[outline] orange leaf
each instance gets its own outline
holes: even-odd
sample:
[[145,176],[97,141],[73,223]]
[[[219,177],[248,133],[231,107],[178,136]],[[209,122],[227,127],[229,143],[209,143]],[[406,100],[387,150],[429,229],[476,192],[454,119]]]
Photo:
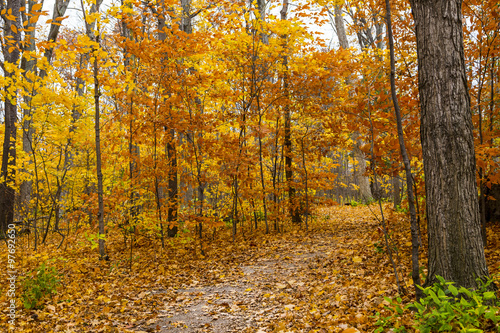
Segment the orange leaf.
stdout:
[[33,5],[32,10],[33,11],[37,11],[41,9],[42,7],[42,3],[37,3]]

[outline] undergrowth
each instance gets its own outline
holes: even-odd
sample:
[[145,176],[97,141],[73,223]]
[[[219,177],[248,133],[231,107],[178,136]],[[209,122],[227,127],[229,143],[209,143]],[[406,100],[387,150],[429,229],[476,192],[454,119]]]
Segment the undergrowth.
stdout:
[[[485,282],[477,280],[480,287],[476,290],[455,287],[453,282],[445,281],[442,277],[437,276],[438,282],[431,286],[424,288],[419,286],[424,295],[420,300],[403,305],[400,297],[393,299],[384,296],[389,305],[384,307],[390,314],[383,317],[378,311],[376,315],[377,320],[375,333],[383,332],[389,329],[393,332],[410,332],[410,327],[422,333],[441,332],[466,332],[470,333],[489,332],[500,332],[499,320],[500,322],[499,302],[494,291],[490,291],[494,279],[490,278]],[[407,311],[413,311],[413,323],[409,324],[402,319]]]

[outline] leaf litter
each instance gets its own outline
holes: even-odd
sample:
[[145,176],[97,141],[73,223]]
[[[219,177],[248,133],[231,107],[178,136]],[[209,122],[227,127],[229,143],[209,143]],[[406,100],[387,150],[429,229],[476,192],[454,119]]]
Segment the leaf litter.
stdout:
[[[292,226],[286,226],[285,232],[266,235],[261,232],[245,232],[245,240],[241,235],[233,245],[229,232],[220,232],[204,244],[205,255],[200,255],[198,239],[186,242],[174,238],[163,250],[158,241],[144,236],[137,239],[134,245],[131,264],[127,256],[131,252],[119,238],[108,240],[110,261],[99,261],[95,248],[76,239],[60,249],[55,244],[46,246],[35,255],[26,249],[17,265],[24,274],[46,260],[62,274],[62,285],[55,296],[46,300],[41,308],[36,310],[25,310],[18,304],[17,332],[269,332],[370,332],[374,330],[374,313],[383,311],[387,303],[382,296],[396,297],[398,288],[382,242],[378,219],[369,206],[333,206],[319,210],[308,231]],[[411,291],[410,235],[407,217],[386,207],[394,249],[398,249],[398,265],[407,289]],[[489,247],[485,250],[492,273],[498,271],[500,232],[490,232]],[[7,310],[3,308],[0,329],[7,330]],[[0,301],[6,302],[6,292],[1,292]],[[411,294],[403,297],[407,300],[414,298]],[[426,263],[421,259],[421,266],[426,268]],[[409,322],[412,318],[404,318],[403,322]]]

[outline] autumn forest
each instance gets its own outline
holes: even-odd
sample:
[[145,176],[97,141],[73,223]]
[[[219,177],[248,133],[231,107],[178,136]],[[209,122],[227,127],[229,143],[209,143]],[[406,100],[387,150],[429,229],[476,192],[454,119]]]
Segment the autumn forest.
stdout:
[[497,294],[500,278],[500,4],[494,0],[166,0],[79,1],[0,0],[2,57],[1,61],[0,154],[0,222],[1,332],[500,332],[500,301]]

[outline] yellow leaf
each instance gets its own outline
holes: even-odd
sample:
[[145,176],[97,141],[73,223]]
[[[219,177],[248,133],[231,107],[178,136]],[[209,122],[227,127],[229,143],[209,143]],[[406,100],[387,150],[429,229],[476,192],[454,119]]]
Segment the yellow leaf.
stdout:
[[358,257],[360,256],[356,256],[352,258],[353,262],[358,263],[362,262],[362,258]]
[[17,34],[18,32],[17,28],[13,23],[11,26],[11,30],[15,33]]

